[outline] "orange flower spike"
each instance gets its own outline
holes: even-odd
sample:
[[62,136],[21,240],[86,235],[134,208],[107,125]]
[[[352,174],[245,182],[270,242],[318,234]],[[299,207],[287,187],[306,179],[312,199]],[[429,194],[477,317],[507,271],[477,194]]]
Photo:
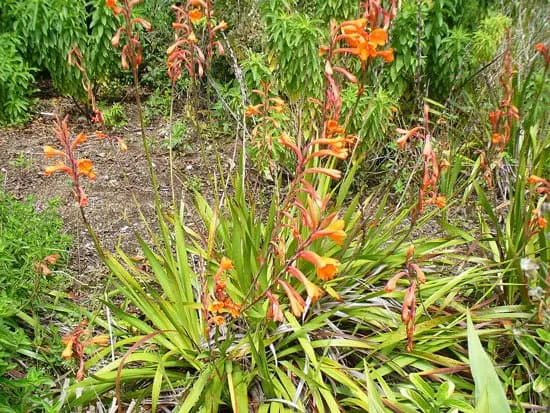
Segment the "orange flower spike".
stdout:
[[315,284],[308,279],[298,268],[291,266],[287,270],[288,272],[302,283],[306,289],[306,292],[313,302],[317,301],[319,297],[323,294],[323,290]]
[[43,148],[45,157],[48,158],[59,156],[60,157],[68,158],[67,154],[62,151],[56,149],[51,146],[44,146]]
[[315,253],[311,251],[301,251],[297,256],[310,262],[315,265],[318,278],[324,281],[328,281],[333,279],[337,273],[340,262],[334,258],[326,257],[322,257]]
[[305,305],[305,301],[303,299],[295,289],[287,283],[281,280],[277,280],[278,284],[282,286],[286,294],[289,299],[291,307],[291,311],[294,316],[298,317],[303,314]]
[[191,23],[196,24],[201,20],[202,16],[202,12],[197,7],[189,12],[189,18],[191,22]]

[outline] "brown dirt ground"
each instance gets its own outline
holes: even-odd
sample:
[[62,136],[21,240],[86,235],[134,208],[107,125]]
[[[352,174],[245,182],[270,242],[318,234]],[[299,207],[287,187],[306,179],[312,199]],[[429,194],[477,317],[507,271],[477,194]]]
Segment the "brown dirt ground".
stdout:
[[[77,113],[69,100],[41,100],[36,110],[37,114],[27,126],[16,128],[0,129],[0,172],[4,177],[2,184],[6,192],[20,199],[33,195],[37,209],[42,208],[49,199],[61,197],[60,213],[64,222],[65,231],[73,236],[74,241],[69,265],[75,281],[74,291],[86,296],[90,289],[102,288],[105,270],[80,219],[79,210],[71,191],[71,183],[66,176],[59,174],[48,177],[44,176],[43,169],[55,161],[44,158],[42,146],[47,145],[60,147],[54,133],[52,113],[55,105],[60,113],[70,113],[69,126],[72,133],[86,132],[89,141],[79,146],[78,154],[80,158],[88,158],[93,161],[97,177],[93,184],[84,179],[84,187],[89,199],[89,205],[86,209],[88,219],[107,249],[112,250],[118,244],[130,255],[140,254],[134,233],[146,234],[146,230],[141,216],[141,212],[149,224],[155,226],[153,193],[148,169],[143,150],[135,107],[130,104],[124,107],[129,120],[126,125],[111,133],[121,136],[128,146],[127,152],[121,152],[115,141],[95,139],[95,131],[99,129]],[[183,152],[176,152],[174,163],[176,193],[181,193],[189,206],[192,196],[187,189],[198,187],[208,195],[211,179],[218,171],[217,154],[228,152],[222,167],[226,169],[231,161],[234,146],[226,142],[204,140],[195,138],[190,139]],[[152,141],[153,160],[158,176],[160,194],[165,205],[169,205],[171,197],[168,150],[160,145],[161,137],[167,126],[162,120],[146,130]],[[186,213],[191,222],[196,219],[190,206]]]

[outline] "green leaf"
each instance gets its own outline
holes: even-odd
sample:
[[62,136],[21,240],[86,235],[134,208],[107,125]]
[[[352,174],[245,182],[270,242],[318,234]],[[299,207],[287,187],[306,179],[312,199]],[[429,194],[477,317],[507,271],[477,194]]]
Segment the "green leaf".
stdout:
[[480,340],[472,322],[469,310],[467,316],[468,351],[471,371],[474,379],[475,386],[476,412],[483,413],[500,412],[504,413],[511,412],[511,410],[499,379],[494,367],[489,357],[483,348]]

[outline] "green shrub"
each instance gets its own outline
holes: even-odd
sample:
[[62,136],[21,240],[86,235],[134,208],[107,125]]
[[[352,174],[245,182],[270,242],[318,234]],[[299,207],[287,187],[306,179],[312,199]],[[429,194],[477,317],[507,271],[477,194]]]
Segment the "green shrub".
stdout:
[[37,211],[37,206],[32,198],[21,202],[0,190],[0,283],[2,287],[2,300],[9,300],[13,305],[14,309],[25,304],[32,309],[36,307],[44,293],[61,285],[63,277],[55,272],[48,276],[38,274],[34,267],[47,256],[54,254],[60,254],[62,260],[66,260],[70,243],[70,237],[62,232],[62,222],[56,211],[57,202],[49,202],[42,211]]
[[104,109],[103,114],[105,125],[109,127],[120,127],[124,126],[127,122],[127,118],[126,114],[122,105],[118,103],[114,103],[111,107]]
[[6,34],[0,34],[0,125],[21,123],[27,120],[29,116],[29,109],[32,102],[30,96],[32,92],[31,84],[34,80],[31,67],[19,56],[16,49],[16,45],[10,35]]
[[266,16],[267,26],[268,44],[276,69],[274,73],[277,80],[280,91],[286,94],[294,101],[299,97],[316,97],[322,89],[323,81],[321,59],[319,55],[319,48],[325,36],[324,32],[318,27],[323,23],[319,20],[314,20],[303,14],[297,13],[287,14],[277,13]]

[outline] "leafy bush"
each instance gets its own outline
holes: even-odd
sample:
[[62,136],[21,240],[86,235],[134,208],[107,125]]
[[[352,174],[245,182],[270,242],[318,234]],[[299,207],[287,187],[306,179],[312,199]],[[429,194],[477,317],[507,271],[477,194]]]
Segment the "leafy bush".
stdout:
[[32,102],[30,96],[33,90],[31,84],[34,80],[32,70],[29,66],[17,52],[15,44],[11,35],[5,33],[0,35],[0,125],[7,124],[23,123],[29,118],[30,106]]
[[125,112],[124,108],[120,103],[116,103],[111,106],[103,110],[103,114],[105,125],[109,127],[122,127],[127,123],[128,119]]
[[64,277],[54,272],[48,276],[41,274],[36,270],[36,266],[46,257],[53,254],[60,254],[63,261],[67,259],[68,249],[71,243],[70,237],[62,232],[62,222],[56,211],[57,202],[49,202],[42,211],[37,211],[37,206],[32,198],[22,202],[16,200],[0,190],[0,280],[2,287],[2,300],[9,300],[15,309],[21,305],[31,308],[36,308],[43,294],[53,288],[60,285]]
[[322,66],[319,54],[319,47],[324,38],[324,32],[320,29],[321,21],[310,18],[306,15],[298,13],[286,14],[279,12],[266,16],[268,43],[273,62],[276,67],[274,74],[278,82],[279,91],[286,94],[293,100],[306,97],[317,97],[322,88]]

